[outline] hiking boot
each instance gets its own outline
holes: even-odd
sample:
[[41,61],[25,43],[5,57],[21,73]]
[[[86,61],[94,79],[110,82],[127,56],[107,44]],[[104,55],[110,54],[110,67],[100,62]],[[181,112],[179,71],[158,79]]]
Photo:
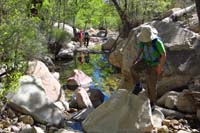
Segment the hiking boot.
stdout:
[[142,84],[139,82],[140,83],[136,83],[134,90],[132,92],[133,94],[138,95],[142,90]]
[[154,106],[151,106],[151,111],[154,112],[155,108],[155,104]]
[[152,113],[155,109],[155,103],[151,102],[150,104],[151,108]]

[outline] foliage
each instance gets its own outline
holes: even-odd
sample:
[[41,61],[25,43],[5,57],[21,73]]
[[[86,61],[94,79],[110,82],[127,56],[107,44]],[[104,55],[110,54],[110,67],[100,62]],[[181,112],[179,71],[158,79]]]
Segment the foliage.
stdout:
[[[118,3],[121,9],[126,12],[128,16],[127,16],[129,20],[133,22],[133,24],[136,20],[136,22],[141,21],[148,21],[159,15],[161,15],[162,12],[168,10],[171,5],[173,1],[174,0],[118,0]],[[117,0],[113,0],[111,1],[115,1]]]
[[171,3],[171,0],[166,1],[160,0],[153,0],[155,1],[149,0],[111,0],[117,11],[121,21],[120,32],[120,37],[124,38],[128,37],[129,33],[132,28],[136,27],[145,22],[152,20],[155,16],[159,16],[160,12],[161,12],[164,10],[166,10],[166,5],[168,5],[168,3]]
[[16,90],[19,86],[19,82],[18,82],[20,77],[24,74],[21,73],[21,71],[18,71],[14,72],[7,76],[6,81],[3,81],[7,83],[3,86],[4,87],[0,89],[0,99],[4,97],[8,92],[12,92],[16,91]]
[[[52,29],[54,22],[62,23],[66,23],[83,29],[92,27],[97,28],[101,27],[116,28],[120,25],[120,18],[117,13],[118,13],[114,6],[112,2],[106,2],[102,0],[43,0],[42,3],[36,4],[33,3],[33,0],[0,0],[0,61],[0,67],[5,66],[7,74],[6,80],[6,84],[8,83],[7,89],[12,87],[9,86],[15,86],[16,80],[19,75],[23,74],[25,70],[27,61],[32,58],[40,56],[46,54],[47,50],[47,35],[51,35],[55,37],[56,41],[61,41],[69,40],[70,36],[65,32],[59,29]],[[124,2],[127,1],[127,11],[128,17],[131,22],[135,22],[136,20],[141,19],[146,21],[152,19],[156,15],[165,10],[170,5],[172,0],[154,0],[156,1],[148,0],[117,0],[121,8],[124,9]],[[97,64],[106,71],[101,71],[105,77],[109,77],[109,74],[115,70],[111,67],[107,67],[102,61],[101,64]],[[81,65],[81,69],[84,69],[88,75],[92,75],[93,72],[92,67],[94,64],[89,63],[87,64]],[[96,61],[96,63],[100,63],[100,57],[94,55],[91,59],[92,61]],[[30,11],[34,8],[37,10],[37,14],[35,15]]]
[[6,78],[3,80],[4,82],[5,89],[8,90],[13,89],[13,87],[16,87],[17,81],[20,75],[21,75],[25,72],[26,68],[26,64],[28,60],[34,57],[37,57],[44,54],[47,50],[46,45],[46,39],[42,30],[40,29],[43,29],[42,21],[40,18],[36,17],[32,17],[28,15],[29,10],[27,9],[27,5],[28,5],[30,1],[26,0],[27,1],[22,0],[8,1],[4,0],[6,1],[1,1],[3,13],[0,14],[2,14],[0,24],[0,58],[1,60],[0,65],[0,69],[3,65],[6,70]]
[[71,39],[71,35],[65,31],[61,29],[55,28],[53,28],[51,32],[48,34],[50,34],[50,38],[56,39],[54,40],[57,42],[62,43],[66,41],[69,41]]
[[111,6],[105,3],[101,0],[91,0],[87,5],[87,7],[81,8],[77,15],[77,24],[79,27],[86,28],[90,28],[92,27],[97,28],[102,27],[106,27],[106,26],[110,28],[117,28],[119,24],[119,18],[116,11],[113,6]]

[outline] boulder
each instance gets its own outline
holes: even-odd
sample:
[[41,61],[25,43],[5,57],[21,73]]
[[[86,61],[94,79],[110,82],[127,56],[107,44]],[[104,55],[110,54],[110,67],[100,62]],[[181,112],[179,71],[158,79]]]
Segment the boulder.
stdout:
[[107,133],[112,132],[136,132],[134,133],[145,132],[150,126],[151,128],[153,123],[150,108],[149,100],[142,94],[138,96],[130,93],[126,90],[124,89],[120,89],[110,97],[110,99],[102,104],[92,112],[90,113],[86,119],[82,122],[83,128],[86,132],[103,132]]
[[45,94],[50,102],[61,101],[65,101],[65,96],[62,90],[61,91],[61,86],[58,80],[51,74],[46,66],[43,62],[36,60],[32,61],[30,61],[29,64],[27,73],[41,80],[41,87],[45,90]]
[[41,123],[53,125],[59,125],[60,123],[64,118],[64,117],[61,111],[52,103],[51,103],[49,99],[45,93],[45,91],[42,87],[42,83],[40,79],[26,75],[20,78],[20,84],[19,88],[15,94],[7,96],[9,100],[9,105],[16,110],[23,113],[31,115],[36,121]]
[[99,31],[99,30],[92,28],[91,28],[87,30],[91,36],[95,36]]
[[200,104],[199,100],[200,94],[200,92],[191,91],[187,90],[184,90],[178,97],[177,105],[177,109],[180,111],[188,113],[195,113],[197,112],[197,108]]
[[198,21],[198,17],[196,13],[192,14],[192,17],[190,18],[187,19],[189,20],[185,20],[190,24],[188,24],[188,28],[192,31],[198,33],[199,33],[200,30]]
[[191,91],[200,91],[200,75],[197,76],[192,78],[192,80],[190,81],[188,86]]
[[93,108],[85,108],[81,110],[74,114],[71,118],[71,120],[73,120],[77,122],[80,122],[86,119],[86,117],[95,109]]
[[23,126],[20,131],[20,133],[29,133],[33,132],[33,127],[32,129],[31,125],[27,124],[28,125]]
[[42,61],[48,68],[55,69],[55,65],[52,59],[53,58],[49,56],[45,56],[41,58]]
[[[78,86],[84,88],[88,88],[92,82],[92,78],[86,75],[83,71],[76,69],[75,68],[67,80],[67,85],[70,86]],[[75,87],[74,89],[76,89]]]
[[[163,94],[176,88],[180,88],[187,85],[188,81],[193,77],[200,74],[199,68],[200,66],[200,47],[199,42],[200,44],[199,36],[195,33],[187,29],[182,27],[179,23],[170,22],[168,23],[160,21],[154,21],[149,24],[154,26],[158,31],[159,35],[163,41],[167,52],[167,60],[164,67],[163,74],[162,78],[158,84],[158,96],[162,96]],[[134,59],[135,59],[138,51],[138,45],[137,47],[138,42],[136,37],[139,31],[140,27],[132,29],[127,39],[123,40],[118,40],[117,42],[118,44],[115,50],[110,55],[109,59],[110,63],[116,66],[121,68],[124,79],[122,80],[121,87],[128,89],[133,88],[134,82],[130,74],[130,68]]]
[[77,42],[71,41],[69,42],[64,42],[62,45],[62,47],[56,56],[56,58],[60,60],[65,59],[73,59],[73,57],[75,56],[74,53],[75,49],[76,50],[79,45],[79,43]]
[[133,60],[136,58],[138,50],[137,41],[137,37],[136,37],[138,32],[138,28],[133,28],[135,29],[132,29],[130,33],[128,38],[123,41],[125,42],[123,42],[125,46],[125,47],[119,49],[123,49],[123,56],[121,62],[122,65],[121,70],[123,77],[123,79],[120,86],[121,87],[128,89],[133,89],[133,87],[135,83],[135,82],[132,78],[132,76],[130,70],[130,69],[132,65]]
[[62,23],[60,23],[56,22],[53,26],[54,27],[59,27],[60,29],[64,28],[64,32],[65,31],[71,35],[73,37],[74,36],[73,29],[70,25]]
[[19,117],[19,121],[21,121],[26,124],[33,125],[34,123],[34,121],[32,117],[28,115],[22,115]]
[[33,126],[33,133],[45,133],[45,132],[42,128],[35,126]]
[[67,129],[60,129],[54,133],[80,133],[80,131],[76,130],[78,131],[75,130]]
[[61,75],[57,72],[51,72],[51,73],[55,79],[59,80],[60,76]]
[[88,92],[88,94],[94,108],[98,107],[100,105],[104,102],[104,95],[102,91],[98,89],[90,89]]
[[165,94],[160,98],[157,100],[157,103],[158,105],[163,107],[163,106],[168,108],[171,109],[175,109],[177,104],[177,100],[180,93],[179,92],[171,91]]
[[58,53],[56,56],[56,58],[61,60],[64,59],[73,59],[74,53],[72,49],[66,49],[62,48]]
[[182,87],[187,85],[188,81],[193,77],[197,75],[199,75],[200,71],[198,69],[200,66],[200,62],[199,45],[198,45],[200,42],[199,38],[197,34],[185,28],[183,28],[177,23],[167,23],[160,21],[156,21],[152,23],[154,26],[158,31],[159,35],[162,39],[164,42],[167,52],[167,60],[164,67],[163,78],[160,82],[159,81],[158,87],[160,91],[158,93],[159,96],[172,89]]
[[123,42],[125,42],[123,39],[119,38],[116,43],[117,43],[117,45],[115,49],[111,54],[110,52],[109,61],[110,63],[117,67],[122,68],[122,60],[123,56],[124,48],[126,45],[127,44]]
[[79,87],[75,90],[76,101],[79,109],[86,108],[92,108],[93,106],[88,94],[87,93],[86,89]]
[[170,109],[176,109],[177,101],[177,96],[168,96],[165,102],[165,107],[169,108]]
[[115,44],[115,39],[111,38],[106,42],[107,43],[102,44],[102,50],[111,50],[113,46],[114,42]]
[[76,46],[77,44],[78,46],[78,43],[73,41],[70,42],[65,44],[64,44],[63,48],[68,49],[75,50]]

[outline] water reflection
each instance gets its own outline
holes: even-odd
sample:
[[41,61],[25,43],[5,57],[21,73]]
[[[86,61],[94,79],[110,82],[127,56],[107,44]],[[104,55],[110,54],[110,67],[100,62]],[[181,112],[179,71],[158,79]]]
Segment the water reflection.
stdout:
[[81,64],[86,63],[90,63],[90,56],[89,52],[85,53],[81,52],[80,51],[78,59],[80,63]]
[[[78,62],[76,63],[75,64],[75,68],[79,69],[86,73],[88,76],[92,77],[93,81],[93,82],[90,87],[92,89],[98,89],[102,90],[103,89],[105,91],[104,87],[105,83],[104,84],[106,78],[107,82],[109,82],[108,77],[113,74],[116,73],[116,68],[109,63],[107,57],[109,56],[105,54],[97,54],[86,52],[77,52],[76,54],[75,61],[74,61],[75,63],[77,58]],[[109,91],[109,89],[106,90]]]
[[[59,73],[60,71],[60,80],[62,85],[65,85],[67,77],[69,77],[74,69],[78,69],[82,71],[86,74],[92,78],[93,82],[90,87],[92,89],[98,89],[110,94],[116,89],[119,83],[119,77],[121,77],[117,74],[118,72],[117,68],[116,68],[110,64],[109,63],[107,59],[108,55],[104,54],[97,54],[86,52],[77,52],[76,55],[72,61],[64,62],[60,62],[56,64],[57,70]],[[68,99],[71,95],[71,93],[66,91],[66,92]]]
[[[89,88],[90,90],[87,92],[91,94],[93,92],[97,93],[103,98],[101,99],[100,97],[100,104],[105,101],[109,99],[110,92],[109,94],[110,88],[114,87],[113,86],[112,81],[113,80],[109,78],[112,74],[116,73],[116,68],[114,67],[110,64],[109,63],[107,59],[107,55],[103,54],[95,54],[87,52],[77,52],[75,57],[74,58],[75,66],[72,68],[68,69],[70,67],[67,67],[68,71],[73,71],[73,69],[77,69],[81,70],[86,74],[91,77],[92,77],[93,81]],[[75,130],[82,131],[82,129],[80,126],[80,122],[70,122],[72,123],[68,123],[68,126]],[[93,104],[94,106],[95,107],[99,105],[99,103],[97,104]],[[95,99],[97,98],[95,94],[94,96],[94,100]],[[69,97],[69,93],[67,93],[68,95]]]

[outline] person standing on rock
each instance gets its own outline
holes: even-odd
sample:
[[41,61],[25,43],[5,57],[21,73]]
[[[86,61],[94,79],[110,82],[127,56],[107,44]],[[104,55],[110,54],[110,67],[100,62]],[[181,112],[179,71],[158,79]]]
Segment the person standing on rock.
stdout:
[[81,29],[78,33],[78,37],[80,45],[81,48],[83,45],[83,43],[84,35],[82,30]]
[[89,45],[89,43],[90,37],[88,31],[85,31],[84,34],[84,44],[86,47],[86,49]]
[[142,89],[142,85],[140,81],[140,78],[139,73],[145,70],[146,78],[147,92],[147,96],[149,97],[152,110],[156,107],[153,105],[155,105],[157,97],[157,90],[156,88],[157,82],[161,74],[162,69],[164,64],[166,60],[166,50],[165,50],[163,42],[161,41],[157,35],[158,34],[157,30],[153,27],[149,25],[146,24],[141,26],[141,30],[139,34],[138,33],[137,38],[139,42],[139,50],[138,54],[136,58],[133,62],[133,66],[131,68],[131,73],[133,77],[133,78],[136,82],[135,89],[134,87],[133,93],[137,95]]

